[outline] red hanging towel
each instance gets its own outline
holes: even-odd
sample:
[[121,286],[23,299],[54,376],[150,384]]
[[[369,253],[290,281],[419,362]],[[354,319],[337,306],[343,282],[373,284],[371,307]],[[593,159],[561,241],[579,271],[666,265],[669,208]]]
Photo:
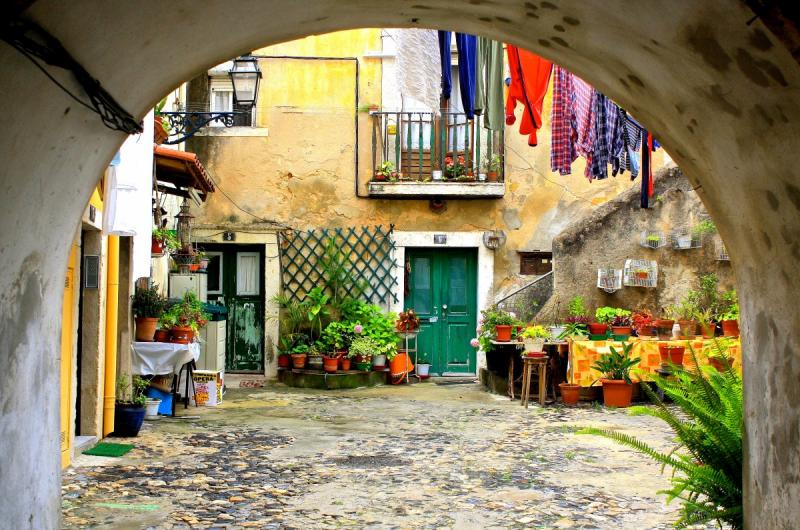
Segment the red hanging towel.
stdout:
[[648,149],[648,158],[650,159],[650,163],[648,169],[649,173],[648,188],[648,196],[652,198],[654,194],[654,179],[652,169],[652,157],[650,153],[654,152],[653,143],[653,138],[652,133],[648,132],[647,143],[646,149]]
[[549,83],[553,63],[526,50],[520,49],[515,46],[507,45],[507,52],[511,76],[511,80],[506,103],[506,125],[513,125],[516,119],[514,112],[516,103],[521,102],[524,108],[522,120],[520,124],[519,133],[528,135],[528,145],[533,146],[538,144],[536,130],[542,127],[542,110],[543,102]]

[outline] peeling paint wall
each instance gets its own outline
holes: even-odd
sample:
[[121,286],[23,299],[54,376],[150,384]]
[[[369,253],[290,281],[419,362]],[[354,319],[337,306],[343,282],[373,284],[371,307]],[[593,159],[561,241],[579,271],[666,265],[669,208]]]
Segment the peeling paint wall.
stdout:
[[[258,103],[258,126],[268,128],[267,137],[203,136],[192,139],[186,149],[198,153],[222,190],[239,206],[257,216],[301,229],[369,225],[394,223],[396,230],[457,232],[502,229],[508,237],[505,246],[495,251],[494,291],[528,283],[533,277],[519,275],[519,251],[550,250],[552,238],[572,221],[632,186],[629,174],[590,183],[583,177],[584,159],[575,161],[573,175],[561,176],[550,171],[550,119],[551,99],[549,93],[544,105],[544,123],[538,147],[530,147],[514,126],[506,128],[506,196],[498,200],[448,200],[445,211],[432,212],[428,200],[380,200],[356,197],[354,186],[354,68],[352,63],[287,59],[265,59],[260,62],[264,75]],[[367,51],[381,51],[380,29],[366,29],[309,37],[256,51],[258,55],[356,56],[360,64],[360,105],[381,102],[381,58],[363,57]],[[255,220],[220,193],[214,193],[197,213],[199,223],[249,222]],[[371,118],[365,113],[359,113],[359,194],[364,195],[372,171]],[[655,168],[664,164],[663,149],[655,154]]]

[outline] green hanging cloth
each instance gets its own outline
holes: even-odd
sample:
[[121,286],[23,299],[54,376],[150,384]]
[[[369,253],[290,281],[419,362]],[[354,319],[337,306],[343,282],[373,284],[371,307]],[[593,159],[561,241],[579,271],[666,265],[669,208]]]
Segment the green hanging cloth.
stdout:
[[496,131],[503,130],[505,123],[504,95],[503,90],[503,71],[504,65],[503,46],[501,42],[479,37],[477,44],[477,76],[475,102],[475,113],[484,115],[484,127]]

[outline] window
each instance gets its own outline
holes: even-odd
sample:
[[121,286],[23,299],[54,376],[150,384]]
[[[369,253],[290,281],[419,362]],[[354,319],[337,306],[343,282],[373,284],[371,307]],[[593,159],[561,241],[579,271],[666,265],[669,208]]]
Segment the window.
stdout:
[[534,252],[518,252],[520,259],[520,275],[542,275],[552,271],[552,252],[532,251]]
[[[217,76],[210,78],[210,112],[222,112],[245,111],[234,103],[233,90],[233,86],[229,77]],[[234,120],[234,126],[252,126],[255,122],[254,116],[255,108],[251,111],[243,115],[237,115]],[[221,122],[213,122],[208,126],[219,127],[224,126]]]

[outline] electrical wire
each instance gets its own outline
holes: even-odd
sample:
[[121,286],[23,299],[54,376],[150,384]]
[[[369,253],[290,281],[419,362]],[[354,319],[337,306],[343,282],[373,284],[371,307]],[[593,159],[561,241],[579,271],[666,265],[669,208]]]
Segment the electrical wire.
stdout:
[[290,226],[276,221],[263,218],[243,208],[230,197],[219,185],[213,177],[211,171],[206,167],[208,177],[214,185],[217,190],[235,207],[242,212],[262,222],[274,225],[283,229],[291,229]]

